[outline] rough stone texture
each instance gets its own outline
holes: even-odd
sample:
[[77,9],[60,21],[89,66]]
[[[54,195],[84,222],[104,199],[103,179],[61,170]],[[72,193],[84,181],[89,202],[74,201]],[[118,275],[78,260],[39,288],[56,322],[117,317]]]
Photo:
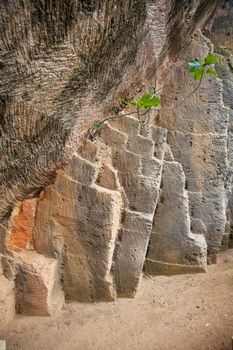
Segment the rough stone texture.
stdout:
[[[151,232],[154,214],[158,199],[163,166],[168,169],[168,162],[164,162],[164,157],[167,152],[166,135],[166,130],[155,126],[150,121],[145,128],[133,115],[117,119],[106,126],[102,132],[100,140],[93,143],[87,140],[82,145],[76,152],[75,156],[63,170],[58,173],[55,183],[49,186],[42,193],[37,206],[33,238],[34,247],[39,253],[57,259],[60,265],[60,276],[67,299],[86,301],[99,300],[112,300],[117,296],[133,296],[136,291],[145,259]],[[180,171],[181,167],[178,163],[172,162],[172,175],[178,176],[178,181],[168,191],[172,205],[163,211],[164,221],[174,202],[174,198],[179,202],[181,196],[185,197],[179,214],[181,223],[177,226],[175,237],[171,242],[171,246],[164,244],[164,254],[169,255],[176,247],[177,255],[173,263],[182,265],[187,272],[191,264],[190,271],[204,271],[206,262],[206,246],[204,237],[193,236],[190,232],[190,220],[188,214],[188,201],[184,194],[184,174]],[[172,226],[177,213],[170,217]],[[182,257],[178,261],[178,252]],[[163,233],[165,228],[160,224]],[[162,260],[166,261],[163,255]]]
[[180,164],[176,162],[169,162],[165,161],[163,167],[163,173],[160,199],[154,217],[154,222],[151,234],[149,249],[145,263],[145,272],[148,274],[171,274],[197,272],[201,272],[205,271],[207,250],[206,243],[204,236],[191,233],[190,228],[190,222],[188,196],[187,191],[185,191],[185,178],[183,170]]
[[15,315],[15,285],[14,280],[15,274],[13,261],[12,256],[9,255],[7,251],[5,241],[6,243],[7,225],[4,223],[0,225],[0,235],[1,239],[0,240],[0,327],[3,327],[13,319]]
[[232,233],[233,213],[232,171],[233,161],[233,103],[232,99],[233,91],[233,38],[232,34],[233,30],[232,26],[233,16],[233,7],[231,1],[227,1],[218,14],[207,27],[205,33],[214,44],[216,52],[222,56],[220,63],[217,68],[218,73],[222,80],[223,90],[222,96],[224,105],[229,109],[229,118],[227,128],[227,150],[228,171],[225,182],[225,187],[227,191],[228,207],[226,214],[227,219],[226,230],[226,234],[224,235],[222,244],[228,245],[232,248],[233,237]]
[[0,256],[0,327],[3,327],[15,317],[15,296],[14,283],[12,273],[12,265],[11,267],[12,262],[7,259],[5,255],[4,257],[1,253]]
[[[133,296],[136,291],[141,272],[144,262],[150,236],[154,212],[157,204],[162,170],[162,159],[153,157],[159,145],[163,150],[166,142],[166,131],[160,128],[149,127],[146,137],[140,134],[146,134],[144,129],[136,119],[129,117],[124,117],[115,121],[114,126],[122,131],[127,132],[128,140],[124,148],[117,144],[113,145],[113,163],[119,173],[119,177],[122,185],[125,196],[124,207],[118,241],[114,255],[113,272],[118,296]],[[160,145],[156,142],[160,135],[161,141]]]
[[53,179],[55,171],[63,159],[64,147],[77,119],[78,121],[79,136],[86,129],[97,115],[98,111],[109,105],[110,90],[116,87],[126,69],[134,60],[143,32],[143,26],[146,16],[145,1],[133,0],[122,1],[108,0],[71,0],[55,2],[51,0],[36,1],[26,0],[12,0],[0,3],[0,66],[0,104],[1,116],[0,132],[1,136],[0,150],[3,155],[0,165],[0,191],[1,195],[0,210],[0,218],[8,214],[16,200],[22,200],[27,196],[34,195]]
[[[174,155],[174,159],[182,164],[186,178],[186,186],[190,202],[190,214],[193,225],[193,233],[202,234],[207,238],[209,261],[214,261],[222,239],[225,230],[226,210],[226,192],[224,187],[229,170],[227,155],[228,131],[228,124],[229,112],[223,104],[222,97],[222,82],[211,78],[204,79],[198,91],[190,97],[187,103],[183,104],[180,102],[194,88],[190,86],[190,79],[183,67],[183,62],[178,61],[163,81],[163,88],[166,93],[163,105],[165,108],[172,105],[172,96],[177,96],[178,106],[174,112],[166,111],[161,111],[161,118],[159,124],[168,130],[168,142]],[[192,43],[192,51],[189,50],[187,58],[206,54],[210,48],[210,43],[201,33],[197,33]],[[179,92],[176,91],[179,86]]]
[[[49,186],[42,194],[37,207],[36,220],[33,237],[35,249],[41,254],[56,258],[61,262],[61,278],[67,299],[90,300],[111,300],[115,298],[115,293],[120,296],[133,296],[136,290],[141,273],[147,249],[155,209],[157,204],[162,168],[162,159],[165,151],[166,131],[162,129],[149,126],[147,132],[143,126],[141,132],[148,135],[145,137],[140,134],[140,123],[135,117],[121,117],[103,130],[100,141],[94,144],[89,141],[85,142],[63,171],[58,174],[54,185]],[[160,155],[160,159],[154,157],[154,152]]]
[[15,213],[12,216],[11,223],[12,227],[11,228],[11,232],[7,241],[7,245],[9,250],[16,250],[20,248],[23,249],[28,249],[32,248],[33,250],[32,243],[32,239],[35,217],[35,212],[37,203],[37,199],[30,200],[24,200],[19,208],[16,207]]
[[25,200],[20,206],[16,207],[11,216],[8,226],[4,227],[6,238],[5,254],[1,256],[1,272],[0,276],[2,284],[1,285],[1,315],[3,318],[3,325],[13,317],[16,311],[23,314],[32,315],[52,315],[61,309],[64,303],[64,294],[61,288],[60,279],[58,273],[58,262],[53,259],[49,259],[41,255],[34,251],[34,247],[32,243],[32,238],[35,221],[35,211],[38,200],[34,199],[32,200]]
[[64,294],[61,288],[58,277],[58,265],[56,260],[47,258],[34,252],[22,252],[17,254],[16,267],[16,311],[21,314],[42,316],[53,315],[63,307],[64,301]]
[[[1,257],[0,280],[0,311],[1,327],[14,316],[15,295],[14,286],[16,281],[17,311],[34,314],[52,314],[61,308],[63,297],[60,284],[62,283],[66,298],[82,300],[112,300],[117,296],[134,296],[145,263],[145,273],[164,274],[204,271],[207,263],[215,262],[220,245],[231,246],[233,218],[232,174],[233,126],[232,99],[233,83],[232,38],[233,8],[231,0],[186,0],[64,1],[11,0],[0,4],[0,155],[0,251]],[[93,142],[79,136],[95,121],[118,112],[117,101],[128,96],[137,96],[153,84],[163,99],[160,112],[151,112],[145,127],[133,116],[117,118],[107,124],[99,140]],[[204,79],[195,94],[184,100],[197,85],[187,73],[187,61],[197,56],[202,57],[214,50],[222,57],[217,69],[222,80]]]
[[[120,219],[121,201],[117,176],[111,168],[110,161],[106,167],[107,150],[100,146],[94,160],[89,153],[85,159],[77,155],[71,161],[68,167],[58,174],[54,185],[49,186],[42,194],[37,209],[37,218],[34,233],[34,244],[37,251],[51,257],[57,258],[61,265],[60,275],[67,299],[87,301],[96,300],[112,300],[116,297],[112,285],[110,273],[112,258]],[[81,149],[81,154],[85,156],[85,145]],[[88,140],[86,144],[87,148],[92,146]],[[107,174],[105,179],[105,170]]]
[[61,288],[60,280],[58,274],[58,262],[53,259],[49,259],[35,252],[32,243],[32,239],[35,220],[35,211],[38,200],[34,199],[32,200],[25,200],[21,205],[16,207],[11,216],[8,226],[2,226],[2,231],[4,229],[6,238],[5,253],[0,255],[1,263],[0,268],[1,291],[0,295],[1,313],[1,325],[3,325],[13,318],[16,311],[20,313],[34,315],[52,315],[61,309],[64,303],[64,294]]

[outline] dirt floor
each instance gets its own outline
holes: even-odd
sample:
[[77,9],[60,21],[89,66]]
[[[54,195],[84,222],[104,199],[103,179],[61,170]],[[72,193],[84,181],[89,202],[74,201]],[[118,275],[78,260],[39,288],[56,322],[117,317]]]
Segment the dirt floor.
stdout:
[[221,254],[218,264],[210,266],[207,274],[189,275],[166,277],[142,278],[136,299],[121,299],[114,303],[70,304],[56,317],[50,318],[44,317],[19,317],[0,333],[0,339],[7,340],[7,350],[95,350],[169,350],[173,349],[182,350],[223,350],[232,349],[231,345],[233,333],[233,249]]

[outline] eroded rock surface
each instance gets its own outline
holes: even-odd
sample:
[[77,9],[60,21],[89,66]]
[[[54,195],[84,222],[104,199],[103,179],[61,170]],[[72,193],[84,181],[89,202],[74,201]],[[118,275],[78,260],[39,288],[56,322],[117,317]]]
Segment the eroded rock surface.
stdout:
[[[151,234],[157,241],[151,240],[148,261],[159,259],[153,249],[154,244],[159,251],[162,264],[168,263],[181,266],[175,270],[171,268],[170,273],[205,271],[206,259],[206,244],[204,236],[193,235],[190,230],[190,219],[188,209],[188,196],[184,189],[185,179],[181,165],[176,162],[163,161],[168,151],[166,140],[167,133],[165,129],[155,126],[150,122],[145,126],[132,116],[122,117],[106,125],[99,140],[95,142],[86,140],[63,170],[58,173],[55,183],[49,186],[42,193],[37,206],[33,243],[37,252],[58,260],[60,264],[60,274],[66,298],[84,301],[99,300],[113,300],[117,296],[133,296],[136,292],[146,255]],[[160,204],[155,214],[159,195],[161,200],[166,197],[167,207],[160,208]],[[155,225],[161,230],[160,244],[158,244],[158,233]],[[162,210],[163,219],[159,222],[158,210]],[[162,174],[163,173],[163,188],[160,192]],[[170,224],[165,220],[169,211]],[[159,270],[166,274],[167,266]],[[170,213],[175,204],[174,214]],[[176,230],[174,222],[178,218]]]
[[12,261],[9,261],[7,257],[0,254],[0,327],[4,326],[12,320],[15,316],[15,291],[14,274],[12,274],[13,269],[12,266]]
[[207,250],[205,238],[202,234],[193,234],[190,229],[190,222],[189,209],[188,194],[185,188],[185,178],[183,170],[180,163],[165,161],[163,165],[163,172],[161,193],[159,202],[154,217],[154,222],[151,234],[149,249],[145,263],[145,272],[148,274],[171,274],[198,272],[203,272],[206,266]]
[[54,315],[63,307],[64,301],[64,294],[61,288],[60,281],[58,275],[58,264],[56,260],[47,258],[34,252],[22,252],[17,254],[16,261],[16,311],[21,314],[41,316]]
[[112,287],[110,272],[112,259],[120,216],[121,204],[121,197],[119,191],[97,185],[95,182],[99,167],[98,161],[93,163],[80,157],[71,160],[70,168],[62,172],[57,176],[55,184],[50,186],[43,192],[37,208],[37,219],[34,234],[34,244],[37,251],[42,254],[58,259],[61,267],[60,276],[67,299],[86,301],[97,300],[113,300],[115,296]]
[[[0,56],[1,81],[0,88],[0,147],[1,151],[0,174],[0,326],[4,325],[14,317],[16,304],[19,313],[44,315],[53,314],[63,306],[64,298],[84,301],[113,300],[118,296],[132,297],[136,292],[143,268],[147,274],[167,274],[205,271],[207,263],[215,262],[220,246],[232,246],[233,207],[232,172],[233,127],[232,98],[233,86],[232,35],[233,1],[172,0],[94,1],[21,1],[11,0],[0,4],[1,51]],[[123,117],[124,111],[116,118],[106,124],[99,139],[91,143],[87,134],[80,136],[95,120],[116,115],[118,99],[136,95],[155,86],[162,98],[162,109],[158,112],[152,111],[143,124],[134,115]],[[196,57],[202,57],[215,50],[221,59],[216,69],[221,79],[205,78],[198,87],[187,71],[187,61]]]

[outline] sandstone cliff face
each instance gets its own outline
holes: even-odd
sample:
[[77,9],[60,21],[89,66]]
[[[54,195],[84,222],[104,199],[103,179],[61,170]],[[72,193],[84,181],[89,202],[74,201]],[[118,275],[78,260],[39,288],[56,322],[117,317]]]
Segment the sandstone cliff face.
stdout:
[[[0,172],[1,180],[0,217],[0,326],[4,325],[14,316],[15,304],[17,312],[35,315],[52,315],[62,307],[64,298],[83,301],[113,300],[117,297],[130,297],[135,294],[143,269],[146,274],[166,274],[204,272],[208,263],[214,262],[222,243],[227,247],[231,245],[233,220],[232,169],[233,116],[232,91],[233,87],[232,32],[233,5],[231,1],[178,1],[172,0],[122,1],[23,1],[17,6],[15,0],[0,4],[1,48],[0,54],[1,152]],[[160,89],[162,108],[161,112],[151,112],[144,126],[134,115],[125,117],[121,116],[107,123],[99,138],[92,142],[84,133],[94,120],[110,116],[118,99],[129,94],[134,95],[155,84]],[[198,90],[184,103],[184,99],[196,86],[186,69],[187,60],[197,56],[201,57],[214,50],[221,56],[217,69],[222,80],[205,79]],[[223,23],[228,23],[227,33]]]

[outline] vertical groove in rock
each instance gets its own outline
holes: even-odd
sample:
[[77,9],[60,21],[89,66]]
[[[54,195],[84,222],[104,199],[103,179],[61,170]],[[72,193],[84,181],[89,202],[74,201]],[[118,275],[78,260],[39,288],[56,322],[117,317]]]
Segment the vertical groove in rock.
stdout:
[[232,154],[233,140],[233,105],[232,101],[233,87],[233,44],[233,30],[232,26],[233,14],[233,9],[231,1],[226,1],[217,15],[208,25],[205,30],[205,35],[210,38],[211,42],[213,42],[215,50],[220,56],[220,61],[217,70],[219,75],[222,80],[223,91],[222,94],[222,101],[225,107],[228,108],[229,116],[227,127],[227,170],[225,174],[225,181],[224,185],[226,190],[227,199],[226,200],[228,208],[226,212],[227,223],[226,224],[226,231],[223,237],[222,245],[226,247],[232,247],[232,241],[233,237],[232,233],[233,213],[233,194],[232,186],[233,174],[232,170],[233,162]]
[[205,239],[203,235],[194,235],[190,230],[190,219],[188,203],[188,195],[185,189],[185,178],[183,170],[180,164],[174,161],[164,161],[163,167],[162,186],[158,206],[155,213],[154,220],[149,247],[145,263],[145,274],[166,274],[170,275],[174,274],[183,273],[202,272],[206,270],[206,258],[207,249]]
[[[225,230],[226,213],[226,201],[225,180],[229,169],[227,157],[227,136],[229,112],[224,106],[222,102],[222,82],[211,79],[204,79],[200,87],[196,93],[190,97],[186,104],[180,103],[180,107],[175,110],[175,113],[167,112],[161,112],[161,118],[160,125],[168,129],[168,142],[174,154],[174,159],[180,163],[184,170],[187,181],[187,187],[190,203],[190,214],[193,225],[193,233],[202,234],[206,237],[208,249],[209,262],[214,262],[222,240]],[[175,95],[179,103],[192,90],[193,86],[183,66],[182,62],[177,62],[164,81],[164,91],[166,91],[166,99],[164,99],[164,107],[169,106]],[[192,52],[190,49],[187,57],[204,56],[210,48],[210,42],[198,31],[192,42]]]
[[[129,117],[124,117],[114,122],[113,127],[128,133],[128,141],[123,149],[118,143],[113,146],[113,165],[118,170],[120,179],[123,189],[125,195],[124,210],[119,236],[119,240],[116,248],[113,272],[118,296],[133,296],[136,292],[142,269],[150,236],[154,212],[157,204],[162,168],[163,150],[166,138],[166,130],[149,125],[147,131],[135,118]],[[159,158],[157,149],[161,148],[161,153]]]
[[[61,268],[60,274],[66,298],[85,301],[98,300],[113,300],[115,296],[110,273],[112,259],[121,209],[121,198],[118,188],[117,175],[111,167],[108,147],[86,141],[86,143],[63,171],[58,174],[54,185],[49,186],[42,195],[37,208],[36,221],[34,233],[34,245],[38,252],[58,259]],[[104,165],[107,161],[108,167]],[[114,184],[112,177],[115,177]]]

